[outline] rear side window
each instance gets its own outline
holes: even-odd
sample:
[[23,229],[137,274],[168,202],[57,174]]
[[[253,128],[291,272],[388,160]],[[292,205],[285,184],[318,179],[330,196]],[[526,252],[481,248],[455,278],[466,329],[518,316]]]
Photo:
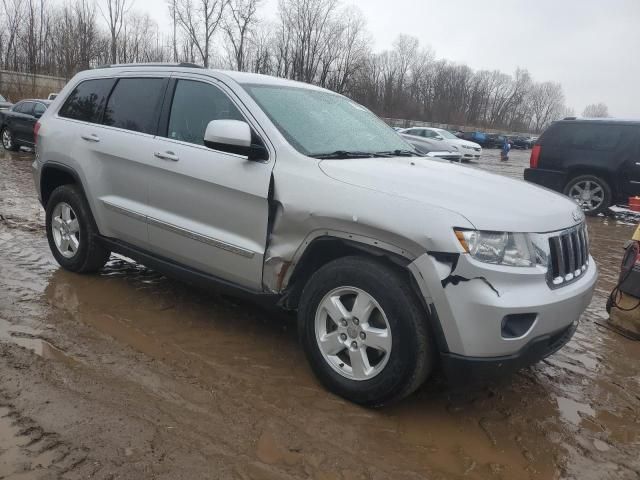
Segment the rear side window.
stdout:
[[547,130],[541,138],[541,144],[546,145],[577,149],[606,151],[613,150],[621,143],[625,130],[625,126],[575,122],[577,123],[559,123],[552,126]]
[[94,80],[88,80],[76,86],[69,96],[60,110],[58,114],[62,117],[94,123],[100,122],[107,98],[115,81],[114,79],[98,79]]
[[169,138],[199,145],[204,145],[204,135],[208,123],[213,120],[224,120],[228,119],[245,121],[243,116],[227,96],[218,88],[210,84],[188,80],[179,80],[176,86],[169,120],[168,133]]
[[602,125],[587,124],[583,125],[578,125],[578,128],[574,128],[573,137],[573,147],[578,149],[599,150],[612,150],[619,144],[622,133],[620,127],[609,125]]
[[105,125],[148,134],[155,134],[162,100],[164,95],[166,80],[161,78],[126,78],[119,80],[110,97],[105,110],[103,122]]

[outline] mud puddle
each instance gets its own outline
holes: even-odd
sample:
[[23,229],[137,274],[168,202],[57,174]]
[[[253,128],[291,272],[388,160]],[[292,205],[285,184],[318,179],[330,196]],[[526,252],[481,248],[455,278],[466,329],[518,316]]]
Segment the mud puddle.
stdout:
[[47,341],[39,337],[41,333],[36,330],[24,326],[18,327],[14,326],[9,322],[0,318],[0,342],[9,342],[29,350],[33,352],[37,355],[47,360],[51,360],[60,361],[71,364],[75,361],[59,349]]
[[[10,348],[0,352],[0,403],[3,395],[18,405],[11,411],[49,422],[48,430],[73,433],[71,438],[99,460],[84,463],[91,475],[131,478],[298,478],[373,479],[436,478],[507,479],[516,478],[637,479],[640,474],[640,379],[640,345],[597,325],[606,320],[605,299],[617,278],[622,246],[634,230],[628,218],[589,218],[593,253],[601,272],[596,294],[572,341],[554,356],[498,385],[456,392],[439,385],[430,385],[397,406],[379,411],[361,409],[327,393],[314,379],[296,340],[295,320],[216,293],[198,291],[166,278],[142,266],[114,256],[100,275],[81,276],[62,271],[53,263],[43,233],[0,223],[0,320],[0,343],[15,344],[37,351],[43,338],[63,356],[82,360],[83,369],[73,368],[43,350],[38,362]],[[34,194],[24,159],[0,160],[8,175],[0,180],[0,213],[10,212],[12,221],[37,226],[41,220],[31,211]],[[515,152],[508,166],[490,158],[473,166],[521,177],[529,153]],[[6,442],[18,445],[23,440],[12,433]],[[16,192],[19,200],[6,201]]]

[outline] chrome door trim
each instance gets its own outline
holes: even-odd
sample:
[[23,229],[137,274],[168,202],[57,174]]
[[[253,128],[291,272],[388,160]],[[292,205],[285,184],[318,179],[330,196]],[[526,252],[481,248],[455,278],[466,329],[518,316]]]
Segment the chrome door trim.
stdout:
[[229,252],[248,258],[252,258],[255,256],[255,252],[230,244],[214,238],[203,235],[181,227],[151,217],[147,217],[149,225],[155,226],[170,232],[178,234],[187,238],[201,242]]
[[129,209],[124,208],[104,200],[101,201],[107,209],[115,212],[146,223],[147,219],[145,215],[138,213]]
[[152,217],[146,216],[136,212],[113,204],[103,200],[102,202],[106,208],[120,214],[139,220],[143,221],[151,225],[182,236],[247,258],[251,258],[255,257],[255,252],[208,236],[203,235],[198,233]]

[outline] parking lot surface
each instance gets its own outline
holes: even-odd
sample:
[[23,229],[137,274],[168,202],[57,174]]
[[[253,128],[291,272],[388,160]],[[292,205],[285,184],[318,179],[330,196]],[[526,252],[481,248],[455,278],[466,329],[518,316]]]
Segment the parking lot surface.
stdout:
[[[616,281],[624,242],[631,237],[635,226],[633,217],[601,217],[588,219],[594,257],[601,271],[596,293],[573,339],[562,351],[500,384],[455,391],[436,380],[396,406],[380,410],[362,409],[328,393],[315,380],[298,345],[293,317],[264,310],[246,302],[193,289],[115,255],[100,275],[81,276],[62,271],[50,254],[44,231],[44,215],[37,201],[30,172],[31,154],[0,152],[0,478],[15,479],[299,479],[545,479],[549,478],[602,479],[638,479],[640,475],[640,345],[601,326],[606,320],[605,299]],[[468,168],[479,168],[521,179],[529,152],[513,151],[509,163],[500,163],[498,150],[490,150]]]

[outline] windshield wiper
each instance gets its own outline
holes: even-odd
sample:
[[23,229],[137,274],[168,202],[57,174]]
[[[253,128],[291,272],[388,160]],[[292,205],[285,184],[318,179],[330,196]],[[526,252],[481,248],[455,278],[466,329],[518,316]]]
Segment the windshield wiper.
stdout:
[[309,156],[320,159],[335,159],[358,158],[370,158],[378,155],[370,152],[338,150],[330,153],[314,154]]
[[417,156],[421,157],[425,155],[415,151],[403,149],[395,149],[397,150],[390,151],[376,152],[376,154],[374,155],[381,156]]

